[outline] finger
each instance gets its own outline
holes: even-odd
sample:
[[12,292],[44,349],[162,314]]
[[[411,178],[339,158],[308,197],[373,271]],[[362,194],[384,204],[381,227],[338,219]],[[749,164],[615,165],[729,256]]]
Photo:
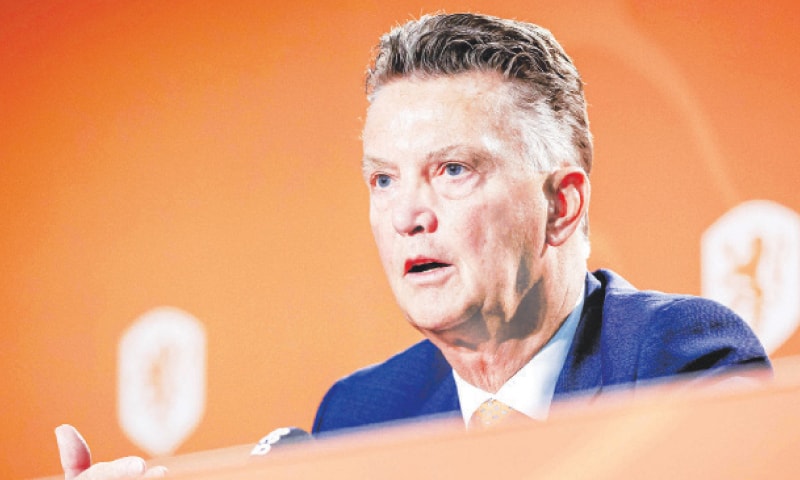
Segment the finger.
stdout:
[[133,478],[138,478],[145,474],[146,468],[145,462],[142,458],[132,456],[117,459],[113,461],[97,463],[83,473],[79,480],[111,480]]
[[163,466],[155,466],[148,469],[145,473],[144,478],[160,478],[165,476],[168,472],[167,468]]
[[65,425],[60,426],[55,429],[55,433],[59,451],[61,464],[65,475],[65,480],[73,480],[77,475],[86,470],[91,466],[91,454],[88,445],[77,430],[70,425]]

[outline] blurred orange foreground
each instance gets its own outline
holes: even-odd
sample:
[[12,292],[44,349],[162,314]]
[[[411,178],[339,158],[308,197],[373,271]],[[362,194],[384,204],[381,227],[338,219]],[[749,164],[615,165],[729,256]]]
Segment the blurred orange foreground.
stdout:
[[764,385],[725,384],[713,386],[681,383],[658,386],[636,394],[607,397],[587,407],[581,400],[556,406],[549,421],[540,425],[517,424],[495,430],[466,433],[459,419],[391,427],[286,447],[265,457],[250,457],[251,444],[151,461],[170,467],[170,478],[215,479],[329,479],[490,478],[499,474],[506,478],[576,478],[613,479],[624,478],[671,479],[697,478],[708,479],[797,478],[800,462],[796,449],[800,442],[800,358],[787,358],[777,362],[775,378]]

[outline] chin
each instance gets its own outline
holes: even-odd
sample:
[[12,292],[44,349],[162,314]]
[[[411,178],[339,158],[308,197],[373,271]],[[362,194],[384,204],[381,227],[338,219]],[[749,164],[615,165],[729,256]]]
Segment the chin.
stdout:
[[416,311],[412,310],[406,310],[406,319],[412,326],[427,336],[428,333],[435,334],[445,333],[467,325],[473,316],[463,311],[456,312],[452,311],[431,311],[429,308],[424,311]]

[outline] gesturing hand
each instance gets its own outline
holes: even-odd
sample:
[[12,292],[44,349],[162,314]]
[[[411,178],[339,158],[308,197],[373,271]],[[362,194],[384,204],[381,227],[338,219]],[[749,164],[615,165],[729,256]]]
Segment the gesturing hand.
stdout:
[[120,458],[109,462],[99,462],[92,465],[89,447],[78,431],[70,425],[60,425],[55,431],[62,466],[65,476],[65,480],[109,480],[118,479],[163,477],[166,473],[166,468],[161,466],[152,467],[148,469],[145,462],[142,458],[133,456]]

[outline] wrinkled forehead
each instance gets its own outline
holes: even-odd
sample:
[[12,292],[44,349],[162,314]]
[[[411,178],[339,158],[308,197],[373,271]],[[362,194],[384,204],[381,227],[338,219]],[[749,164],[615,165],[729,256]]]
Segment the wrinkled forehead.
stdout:
[[441,85],[443,92],[456,88],[463,92],[469,92],[476,96],[489,95],[495,93],[505,96],[511,93],[508,89],[516,80],[506,78],[500,73],[493,70],[483,70],[473,69],[462,72],[450,74],[439,73],[413,72],[407,74],[394,76],[378,85],[374,89],[367,97],[371,105],[386,90],[399,85],[413,85],[436,84]]
[[522,154],[524,143],[519,117],[531,113],[518,108],[514,98],[514,85],[495,72],[470,72],[453,75],[421,76],[417,75],[395,79],[383,85],[377,90],[368,109],[362,137],[365,157],[380,158],[386,150],[395,152],[410,151],[415,147],[437,150],[452,145],[464,144],[483,147],[494,155]]
[[472,124],[485,123],[497,128],[509,123],[510,117],[518,114],[515,99],[515,86],[495,72],[471,72],[452,75],[422,76],[418,75],[397,78],[384,84],[376,91],[368,108],[364,129],[364,134],[374,127],[399,129],[408,126],[412,122],[428,121],[431,128],[448,126],[467,123]]

